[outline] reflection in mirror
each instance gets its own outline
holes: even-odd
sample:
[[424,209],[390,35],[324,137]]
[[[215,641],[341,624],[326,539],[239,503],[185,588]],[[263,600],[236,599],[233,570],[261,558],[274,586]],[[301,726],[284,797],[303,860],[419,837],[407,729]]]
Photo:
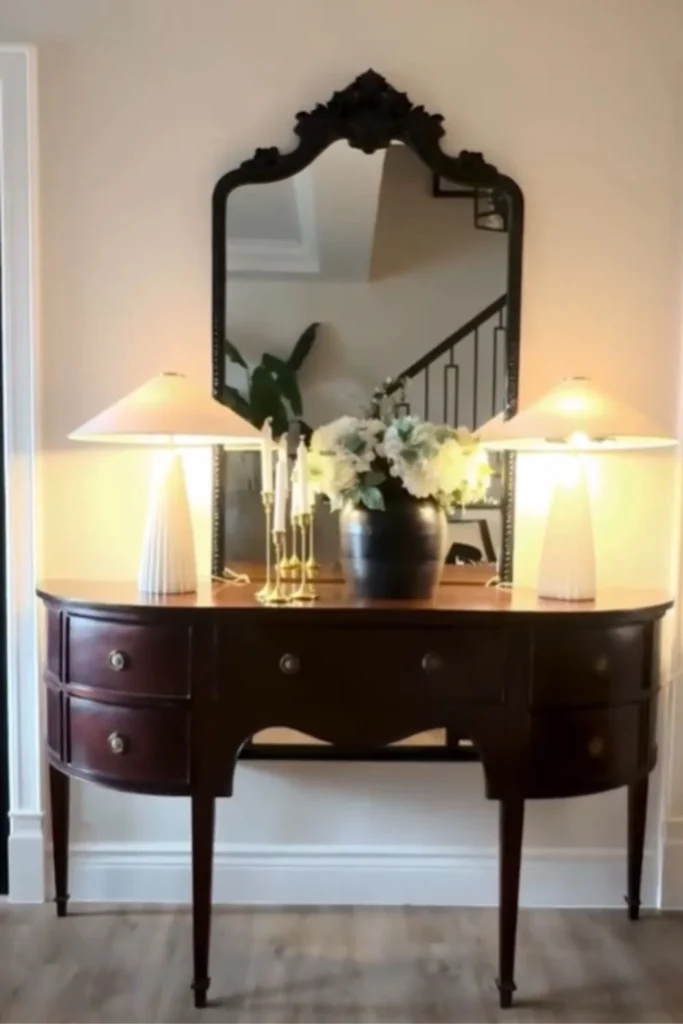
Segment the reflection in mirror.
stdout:
[[[227,258],[225,383],[235,408],[258,424],[269,414],[281,430],[289,420],[291,438],[341,415],[366,413],[375,387],[388,378],[406,380],[393,394],[403,409],[428,419],[474,429],[504,408],[506,389],[506,296],[508,237],[499,215],[474,218],[483,193],[440,180],[405,146],[397,143],[368,155],[340,141],[326,149],[314,163],[293,177],[273,183],[240,186],[231,193],[227,205]],[[263,561],[263,540],[258,459],[250,454],[225,453],[224,562]],[[449,562],[496,562],[501,546],[500,475],[497,465],[485,505],[460,511],[450,524]],[[316,517],[317,559],[331,568],[337,563],[337,518],[324,510]],[[258,368],[265,355],[286,364],[279,377]],[[295,343],[315,323],[304,344]]]

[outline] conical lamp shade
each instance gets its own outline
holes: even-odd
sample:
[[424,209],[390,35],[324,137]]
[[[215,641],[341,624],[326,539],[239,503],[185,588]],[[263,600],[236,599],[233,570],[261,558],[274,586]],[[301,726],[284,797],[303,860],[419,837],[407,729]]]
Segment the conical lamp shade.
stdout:
[[184,375],[173,373],[164,373],[155,377],[84,424],[70,435],[71,439],[84,441],[150,445],[174,443],[181,446],[222,444],[234,449],[255,449],[260,447],[262,435],[255,427],[232,410],[215,400],[202,388]]
[[643,415],[626,404],[617,400],[588,377],[569,378],[553,388],[537,401],[508,420],[503,420],[502,414],[487,422],[477,433],[480,443],[489,450],[545,451],[555,449],[566,450],[568,444],[572,449],[591,451],[667,447],[676,443],[674,439],[667,437]]

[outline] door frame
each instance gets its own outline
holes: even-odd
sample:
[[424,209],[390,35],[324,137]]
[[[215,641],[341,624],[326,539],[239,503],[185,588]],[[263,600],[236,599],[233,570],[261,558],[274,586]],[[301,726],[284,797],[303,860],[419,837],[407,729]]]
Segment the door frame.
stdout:
[[1,45],[0,52],[0,240],[2,259],[3,450],[5,471],[5,548],[7,555],[4,628],[6,651],[7,748],[9,764],[9,899],[24,902],[42,902],[45,897],[45,856],[43,832],[41,706],[38,666],[38,630],[35,594],[36,576],[35,498],[36,436],[35,404],[37,368],[38,298],[37,277],[38,199],[37,149],[37,71],[34,47]]

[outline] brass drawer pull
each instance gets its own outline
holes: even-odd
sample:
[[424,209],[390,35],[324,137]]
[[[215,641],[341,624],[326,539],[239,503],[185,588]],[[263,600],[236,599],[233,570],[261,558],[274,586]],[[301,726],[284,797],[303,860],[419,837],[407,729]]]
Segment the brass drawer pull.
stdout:
[[280,669],[283,674],[291,676],[297,674],[300,669],[300,659],[296,654],[290,653],[286,653],[280,658],[279,665]]
[[118,755],[124,754],[128,746],[126,737],[121,734],[113,731],[108,737],[108,744],[110,749],[113,754]]
[[109,664],[114,671],[121,671],[125,669],[127,664],[127,658],[124,652],[119,650],[113,650],[109,656]]
[[608,672],[609,666],[609,661],[607,655],[601,655],[595,660],[594,665],[594,670],[596,674],[600,675],[604,675]]
[[588,751],[590,756],[597,759],[604,755],[605,747],[605,740],[599,736],[595,736],[588,742]]
[[422,668],[425,673],[434,674],[443,671],[445,664],[443,656],[436,652],[429,652],[422,657]]

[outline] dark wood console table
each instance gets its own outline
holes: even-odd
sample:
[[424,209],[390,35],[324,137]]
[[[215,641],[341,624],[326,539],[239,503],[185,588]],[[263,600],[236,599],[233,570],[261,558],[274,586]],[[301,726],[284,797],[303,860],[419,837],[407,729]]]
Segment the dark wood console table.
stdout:
[[532,592],[468,586],[443,586],[435,603],[349,604],[340,585],[322,584],[320,600],[312,607],[265,608],[255,603],[252,587],[217,586],[186,597],[142,598],[133,585],[54,582],[38,590],[47,607],[47,728],[57,913],[67,914],[69,776],[137,793],[191,796],[195,1006],[207,1005],[215,797],[230,796],[242,743],[264,727],[287,726],[334,744],[381,746],[429,729],[446,727],[472,739],[482,759],[488,797],[500,802],[500,935],[498,987],[503,1008],[512,1003],[524,803],[526,799],[568,797],[628,786],[628,912],[633,920],[639,913],[648,774],[655,764],[659,621],[671,603],[664,595],[628,591],[604,593],[596,603],[540,602]]

